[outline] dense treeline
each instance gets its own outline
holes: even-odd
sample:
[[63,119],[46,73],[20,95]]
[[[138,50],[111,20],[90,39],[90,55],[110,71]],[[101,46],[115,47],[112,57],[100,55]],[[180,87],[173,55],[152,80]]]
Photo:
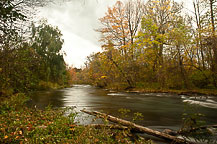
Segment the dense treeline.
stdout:
[[202,88],[217,88],[217,38],[216,31],[217,19],[216,20],[217,11],[216,0],[193,0],[193,15],[188,14],[183,8],[182,4],[169,0],[148,0],[145,4],[140,1],[117,2],[113,7],[109,8],[105,16],[98,20],[103,24],[97,31],[101,34],[102,52],[93,54],[87,58],[86,66],[79,76],[79,78],[99,86],[115,87],[115,85],[121,85],[126,88],[135,87],[181,89]]
[[69,76],[66,69],[66,65],[63,58],[62,46],[63,44],[62,34],[58,28],[47,24],[46,21],[42,21],[36,27],[31,21],[30,14],[31,4],[36,4],[31,1],[1,0],[0,3],[0,66],[0,94],[10,94],[16,92],[21,92],[32,89],[31,90],[44,87],[48,87],[67,84]]

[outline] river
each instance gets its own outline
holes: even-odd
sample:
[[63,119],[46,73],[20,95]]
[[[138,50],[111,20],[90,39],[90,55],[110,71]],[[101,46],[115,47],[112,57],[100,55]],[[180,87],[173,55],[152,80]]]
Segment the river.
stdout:
[[158,130],[162,130],[166,128],[170,128],[174,130],[178,130],[181,127],[183,114],[187,111],[198,112],[204,114],[207,124],[217,124],[217,96],[193,96],[179,95],[167,93],[134,93],[118,92],[97,88],[93,86],[87,85],[75,85],[70,88],[66,88],[58,90],[44,91],[40,91],[33,94],[32,95],[31,105],[43,109],[49,105],[56,107],[75,107],[76,111],[83,109],[100,111],[115,116],[119,117],[122,115],[117,111],[122,108],[127,109],[131,111],[126,119],[132,120],[133,114],[137,112],[142,113],[144,117],[143,120],[136,121],[136,123]]

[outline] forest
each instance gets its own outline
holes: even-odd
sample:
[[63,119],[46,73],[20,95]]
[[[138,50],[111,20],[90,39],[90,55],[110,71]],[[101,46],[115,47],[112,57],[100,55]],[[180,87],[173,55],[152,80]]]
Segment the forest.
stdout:
[[[199,142],[216,143],[216,119],[215,111],[217,107],[216,103],[217,85],[217,34],[216,30],[217,20],[217,0],[191,0],[192,8],[186,8],[183,3],[170,0],[138,0],[118,1],[112,6],[108,8],[106,13],[99,20],[101,26],[95,29],[100,35],[101,52],[94,53],[88,56],[83,68],[76,68],[67,65],[64,59],[65,53],[63,49],[64,41],[63,36],[59,28],[48,23],[47,19],[37,20],[37,9],[55,1],[49,0],[0,0],[0,143],[13,143],[26,144],[45,143],[76,143],[80,144],[93,143],[137,143],[152,144],[156,141],[151,138],[158,137],[160,142],[177,143],[195,143]],[[102,124],[82,124],[83,117],[77,118],[81,112],[95,116],[94,120],[101,118]],[[212,93],[208,95],[198,93],[191,94],[164,93],[164,90],[204,90]],[[99,106],[120,112],[118,114],[114,112],[110,115],[92,110]],[[113,114],[126,116],[129,112],[132,122],[112,116]],[[38,108],[33,101],[34,95],[39,106],[44,105],[44,101],[48,101],[48,105],[42,109]],[[141,126],[135,123],[141,118],[154,118],[144,120]],[[137,133],[143,133],[153,136],[145,138]],[[148,113],[144,116],[140,111],[141,109]],[[206,117],[202,112],[208,115],[208,124],[206,124]],[[77,105],[80,113],[73,110]],[[129,111],[128,106],[136,111]],[[71,0],[60,0],[57,2],[63,2]],[[52,101],[57,107],[51,106]],[[158,96],[151,92],[158,92]],[[116,123],[111,125],[108,121]],[[164,123],[159,123],[160,118]],[[39,94],[35,97],[34,92]],[[165,129],[167,126],[172,129]],[[149,90],[147,94],[145,90]]]
[[217,37],[216,32],[217,18],[217,2],[213,0],[202,0],[204,1],[195,0],[188,3],[193,3],[193,8],[186,9],[180,1],[180,3],[170,0],[150,0],[145,3],[141,1],[132,1],[124,2],[118,1],[114,6],[109,7],[104,17],[98,19],[102,26],[95,30],[101,34],[101,41],[102,52],[95,53],[87,57],[85,67],[82,72],[77,75],[78,82],[92,83],[100,87],[106,87],[120,89],[139,88],[162,89],[217,89]]
[[60,30],[56,27],[48,24],[46,20],[42,20],[35,25],[30,18],[35,15],[28,11],[37,6],[46,4],[46,1],[42,2],[26,1],[20,3],[17,1],[1,0],[0,39],[1,50],[0,53],[0,89],[1,95],[8,93],[11,94],[21,91],[25,91],[49,87],[56,87],[59,85],[66,85],[70,83],[84,83],[93,84],[100,87],[104,87],[120,89],[137,88],[164,89],[217,89],[217,58],[216,13],[217,9],[215,0],[193,1],[192,11],[187,11],[183,4],[169,0],[162,0],[158,1],[150,0],[146,2],[138,1],[131,1],[125,2],[117,1],[115,6],[109,7],[103,18],[98,19],[102,26],[95,30],[101,34],[100,42],[103,51],[89,55],[82,71],[76,72],[76,68],[68,67],[64,61],[64,52],[62,48],[64,41]]
[[35,16],[31,9],[44,3],[40,2],[28,1],[6,0],[0,0],[0,14],[1,12],[0,21],[0,95],[10,95],[15,93],[22,92],[32,91],[38,89],[45,89],[51,87],[57,87],[61,85],[68,85],[69,75],[66,64],[63,58],[64,53],[62,50],[62,46],[64,42],[60,30],[56,27],[48,24],[45,19],[37,23],[33,23],[32,16]]

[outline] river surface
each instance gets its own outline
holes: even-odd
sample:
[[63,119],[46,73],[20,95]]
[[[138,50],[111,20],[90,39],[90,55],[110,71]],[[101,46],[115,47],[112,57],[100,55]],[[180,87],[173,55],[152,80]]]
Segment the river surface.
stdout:
[[116,92],[98,88],[88,85],[74,85],[74,87],[57,90],[36,92],[32,96],[31,104],[41,109],[43,109],[49,105],[56,107],[68,107],[66,106],[75,107],[76,112],[82,109],[101,111],[114,116],[121,117],[121,113],[117,111],[122,108],[127,109],[131,111],[126,119],[132,120],[133,114],[137,112],[142,113],[144,117],[143,120],[137,121],[136,123],[158,130],[162,130],[166,128],[170,128],[174,130],[178,130],[181,127],[183,114],[187,111],[203,113],[205,115],[207,124],[217,124],[217,97],[212,95],[208,96],[197,96],[193,95],[191,96],[179,95],[167,93],[134,93]]

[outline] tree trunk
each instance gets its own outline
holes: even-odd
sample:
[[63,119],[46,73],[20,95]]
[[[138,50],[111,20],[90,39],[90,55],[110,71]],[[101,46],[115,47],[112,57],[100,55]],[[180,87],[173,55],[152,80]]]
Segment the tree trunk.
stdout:
[[214,14],[213,10],[214,4],[214,0],[209,0],[210,4],[210,14],[211,18],[212,30],[212,36],[211,34],[212,43],[211,41],[212,46],[211,44],[214,53],[214,57],[213,68],[212,67],[213,71],[213,79],[214,83],[213,81],[215,87],[217,88],[217,75],[216,77],[217,73],[217,39],[216,41],[217,37],[215,33],[215,27]]
[[113,116],[108,115],[103,113],[97,112],[98,111],[90,112],[85,110],[81,110],[81,111],[91,115],[97,116],[101,118],[106,119],[112,122],[120,124],[124,126],[126,126],[138,132],[147,133],[145,134],[151,135],[156,137],[161,138],[165,140],[169,141],[173,143],[182,144],[186,143],[193,144],[192,142],[188,142],[183,139],[178,138],[174,136],[169,135],[165,133],[159,131],[153,130],[149,128],[138,125],[132,122],[127,121],[122,119],[117,118]]
[[122,70],[119,66],[113,59],[114,58],[109,57],[108,58],[116,67],[116,69],[117,67],[119,71],[122,75],[128,84],[130,86],[127,88],[133,88],[133,83],[128,77],[126,73],[122,71]]
[[84,126],[93,127],[97,129],[106,128],[113,129],[124,130],[128,130],[129,128],[128,127],[115,124],[106,124],[108,125],[102,124],[89,124],[91,125],[86,125]]

